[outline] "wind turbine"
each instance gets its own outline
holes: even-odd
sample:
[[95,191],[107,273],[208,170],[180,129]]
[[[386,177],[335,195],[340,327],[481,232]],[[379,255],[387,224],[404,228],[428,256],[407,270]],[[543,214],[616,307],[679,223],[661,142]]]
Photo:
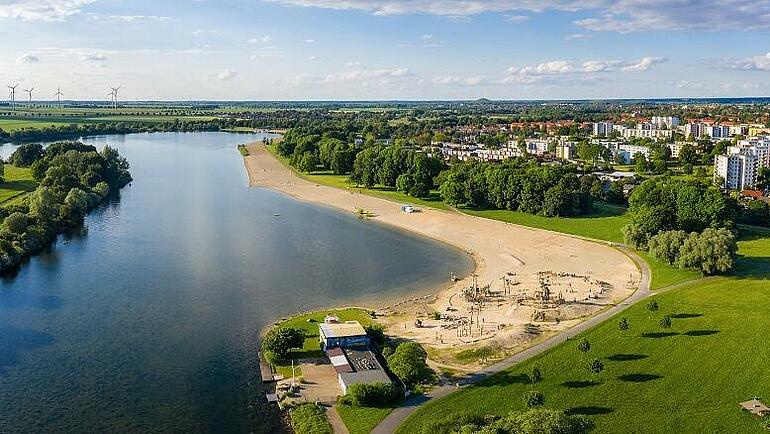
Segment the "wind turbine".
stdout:
[[6,86],[10,89],[10,93],[11,105],[13,109],[15,106],[15,94],[16,88],[20,85],[17,83],[16,85],[12,86]]
[[110,87],[113,100],[113,108],[117,110],[118,100],[118,92],[120,88],[120,86],[116,87]]
[[56,91],[55,96],[57,96],[57,103],[61,102],[60,101],[61,96],[65,95],[61,92],[60,87],[57,87],[57,93]]
[[31,89],[24,89],[24,91],[28,93],[29,97],[29,101],[31,104],[32,100],[32,94],[35,88],[33,87],[29,88]]

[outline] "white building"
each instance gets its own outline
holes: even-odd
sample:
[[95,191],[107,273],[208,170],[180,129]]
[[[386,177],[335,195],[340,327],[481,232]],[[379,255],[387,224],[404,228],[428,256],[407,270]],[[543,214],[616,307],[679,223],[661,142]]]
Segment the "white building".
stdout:
[[613,124],[610,122],[598,122],[593,124],[593,136],[601,136],[605,137],[609,135],[613,130]]
[[653,116],[650,123],[657,127],[657,129],[670,129],[678,127],[680,123],[680,119],[675,116]]
[[708,136],[713,139],[724,139],[730,137],[730,127],[726,126],[716,125],[709,125],[702,129],[702,135]]
[[652,124],[639,124],[634,128],[629,128],[622,126],[615,126],[614,130],[620,133],[622,137],[627,138],[637,137],[638,138],[672,138],[673,130],[652,128]]
[[698,123],[687,123],[682,129],[683,135],[687,138],[691,136],[696,139],[700,138],[701,136],[705,134],[702,130],[705,130],[705,125]]
[[641,146],[622,143],[617,146],[613,153],[616,158],[619,154],[622,158],[624,164],[631,164],[635,155],[638,154],[643,154],[649,161],[650,155],[650,149],[645,146]]
[[[726,155],[719,155],[715,157],[715,164],[714,173],[715,181],[720,177],[724,182],[723,187],[730,190],[736,190],[740,191],[753,188],[755,184],[758,170],[758,157],[750,154],[732,153]],[[731,146],[731,150],[736,148]]]

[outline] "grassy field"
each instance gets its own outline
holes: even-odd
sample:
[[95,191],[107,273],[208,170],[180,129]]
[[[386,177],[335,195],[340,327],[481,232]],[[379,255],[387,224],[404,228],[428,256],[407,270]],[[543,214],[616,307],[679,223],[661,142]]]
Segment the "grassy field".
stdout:
[[8,119],[0,118],[0,129],[10,132],[22,129],[33,128],[44,128],[54,126],[66,125],[74,122],[57,122],[45,120]]
[[4,182],[0,184],[0,205],[18,199],[36,188],[37,182],[33,179],[30,168],[19,168],[9,165],[4,165]]
[[[617,326],[618,316],[583,334],[593,346],[585,360],[597,358],[604,362],[605,370],[599,375],[588,374],[576,348],[577,338],[520,365],[495,376],[480,384],[427,405],[416,412],[398,430],[402,433],[419,433],[423,422],[455,412],[471,412],[481,414],[504,414],[509,411],[523,409],[522,394],[531,388],[524,375],[533,364],[541,369],[545,379],[535,387],[545,394],[547,406],[577,414],[589,415],[596,423],[598,432],[688,433],[709,432],[762,432],[758,419],[739,410],[738,403],[756,396],[770,398],[770,378],[767,374],[770,347],[766,343],[766,331],[770,326],[770,280],[770,231],[754,228],[743,228],[736,276],[719,278],[666,291],[655,296],[661,307],[657,313],[648,312],[643,301],[620,314],[628,319],[632,330],[623,333]],[[661,329],[658,319],[666,313],[673,316],[672,329]]]
[[351,434],[368,434],[386,417],[392,412],[393,408],[367,408],[344,405],[337,405],[336,409]]
[[[291,355],[285,363],[275,366],[276,371],[287,377],[291,376],[291,360],[322,357],[323,355],[319,345],[319,337],[318,324],[323,322],[324,318],[328,315],[337,315],[341,321],[357,320],[365,327],[371,324],[372,320],[370,311],[354,308],[346,308],[348,309],[326,310],[313,312],[292,317],[279,322],[274,327],[291,327],[304,330],[306,338],[303,348],[292,350]],[[295,375],[301,375],[301,373],[295,370]]]

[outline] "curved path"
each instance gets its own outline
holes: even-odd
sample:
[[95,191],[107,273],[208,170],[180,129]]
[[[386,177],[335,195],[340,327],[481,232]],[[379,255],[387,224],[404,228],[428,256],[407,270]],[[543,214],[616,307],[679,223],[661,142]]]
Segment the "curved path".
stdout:
[[373,430],[371,434],[392,434],[406,418],[425,403],[445,396],[461,388],[478,382],[494,374],[516,365],[546,351],[586,330],[606,320],[641,300],[653,294],[650,290],[651,273],[648,264],[631,249],[622,245],[615,245],[636,263],[640,270],[642,275],[639,289],[626,299],[610,308],[601,312],[569,329],[551,337],[546,340],[463,379],[462,383],[455,386],[440,386],[423,395],[408,401],[402,406],[395,409]]

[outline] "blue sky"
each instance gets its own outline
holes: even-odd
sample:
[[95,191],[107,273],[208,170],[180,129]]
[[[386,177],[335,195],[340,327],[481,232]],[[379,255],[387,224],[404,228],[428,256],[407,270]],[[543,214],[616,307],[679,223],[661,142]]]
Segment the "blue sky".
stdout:
[[[69,99],[105,99],[108,86],[122,86],[122,99],[216,99],[239,100],[370,99],[528,99],[725,96],[770,96],[770,0],[699,1],[695,0],[496,0],[154,0],[0,0],[0,82],[35,88],[36,99],[51,99],[58,85]],[[17,99],[27,98],[26,93],[17,91]]]

